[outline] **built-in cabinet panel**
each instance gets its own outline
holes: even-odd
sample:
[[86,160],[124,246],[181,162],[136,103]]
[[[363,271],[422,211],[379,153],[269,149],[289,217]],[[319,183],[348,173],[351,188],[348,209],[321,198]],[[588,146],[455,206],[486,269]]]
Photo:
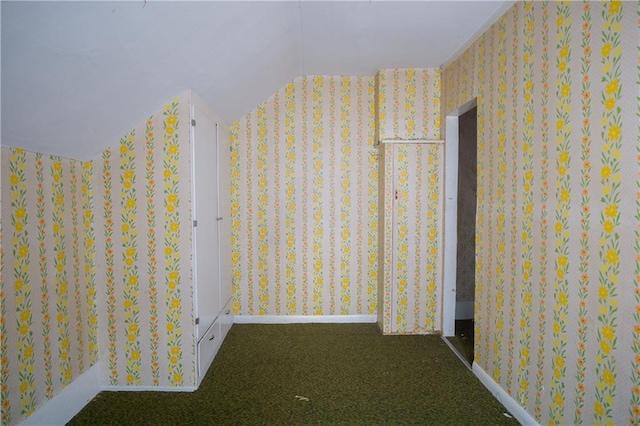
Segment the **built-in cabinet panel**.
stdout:
[[204,334],[198,343],[197,347],[198,365],[198,385],[200,384],[220,347],[222,343],[220,321],[215,321]]
[[193,189],[192,202],[194,256],[194,282],[195,288],[197,336],[198,342],[211,326],[221,310],[219,273],[220,269],[218,211],[219,200],[218,183],[218,145],[217,141],[218,125],[213,117],[200,105],[193,101],[191,106],[192,122]]
[[230,142],[228,125],[198,97],[192,94],[191,103],[192,176],[192,196],[194,288],[194,299],[197,346],[197,381],[199,385],[216,354],[232,322],[232,315],[229,309],[225,310],[231,297],[230,214],[230,174]]
[[231,172],[230,165],[231,161],[230,150],[230,130],[226,123],[219,121],[217,130],[218,164],[218,193],[222,195],[218,197],[218,217],[220,249],[219,252],[219,277],[220,283],[219,290],[220,292],[219,297],[221,309],[224,311],[232,296],[232,264],[230,244],[231,240],[231,204],[230,200],[231,186]]
[[225,340],[224,339],[233,325],[233,320],[234,316],[232,306],[233,301],[229,300],[227,304],[223,309],[220,315],[221,336],[221,340]]

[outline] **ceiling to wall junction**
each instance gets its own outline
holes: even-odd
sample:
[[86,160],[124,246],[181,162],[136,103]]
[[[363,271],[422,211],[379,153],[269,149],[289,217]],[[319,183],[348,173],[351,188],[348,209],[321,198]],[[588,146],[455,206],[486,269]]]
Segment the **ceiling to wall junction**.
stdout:
[[192,89],[229,122],[236,120],[285,84],[300,75],[372,75],[379,68],[438,67],[450,60],[510,5],[512,1],[432,1],[238,2],[164,2],[148,0],[124,2],[1,2],[1,69],[2,145],[79,159],[92,159],[169,100],[186,89]]

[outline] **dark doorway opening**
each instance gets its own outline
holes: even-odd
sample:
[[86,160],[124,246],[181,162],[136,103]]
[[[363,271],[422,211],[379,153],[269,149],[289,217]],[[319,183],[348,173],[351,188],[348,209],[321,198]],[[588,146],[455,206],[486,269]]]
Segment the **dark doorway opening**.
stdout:
[[473,363],[474,349],[474,318],[475,284],[475,238],[476,216],[477,182],[477,106],[459,116],[458,121],[459,136],[458,155],[457,233],[455,334],[450,340],[459,353],[471,364]]

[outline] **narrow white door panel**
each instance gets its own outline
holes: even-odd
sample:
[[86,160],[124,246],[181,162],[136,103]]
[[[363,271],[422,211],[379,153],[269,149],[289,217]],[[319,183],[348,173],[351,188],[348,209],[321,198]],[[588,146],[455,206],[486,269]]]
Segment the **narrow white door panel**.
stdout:
[[217,150],[216,123],[195,105],[194,110],[195,125],[193,146],[194,150],[193,168],[194,178],[194,220],[198,224],[194,228],[195,268],[195,277],[196,316],[199,320],[197,328],[197,335],[198,341],[214,321],[221,308],[219,294],[219,262],[218,231],[217,160]]
[[219,261],[220,269],[220,302],[222,307],[228,302],[231,297],[232,291],[232,273],[231,250],[231,214],[230,193],[231,189],[230,182],[230,164],[231,160],[230,151],[229,129],[223,124],[218,124],[218,213],[219,249],[220,257]]

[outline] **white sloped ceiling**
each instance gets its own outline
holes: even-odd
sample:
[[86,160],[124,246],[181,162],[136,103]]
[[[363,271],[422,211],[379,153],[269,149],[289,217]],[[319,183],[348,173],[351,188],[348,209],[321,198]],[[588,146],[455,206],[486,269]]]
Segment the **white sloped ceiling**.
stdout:
[[81,159],[93,158],[170,99],[190,87],[229,122],[233,122],[289,81],[300,75],[373,75],[378,68],[437,67],[447,61],[512,3],[503,1],[331,2],[159,2],[150,0],[125,2],[1,2],[1,145],[20,147],[33,151]]

